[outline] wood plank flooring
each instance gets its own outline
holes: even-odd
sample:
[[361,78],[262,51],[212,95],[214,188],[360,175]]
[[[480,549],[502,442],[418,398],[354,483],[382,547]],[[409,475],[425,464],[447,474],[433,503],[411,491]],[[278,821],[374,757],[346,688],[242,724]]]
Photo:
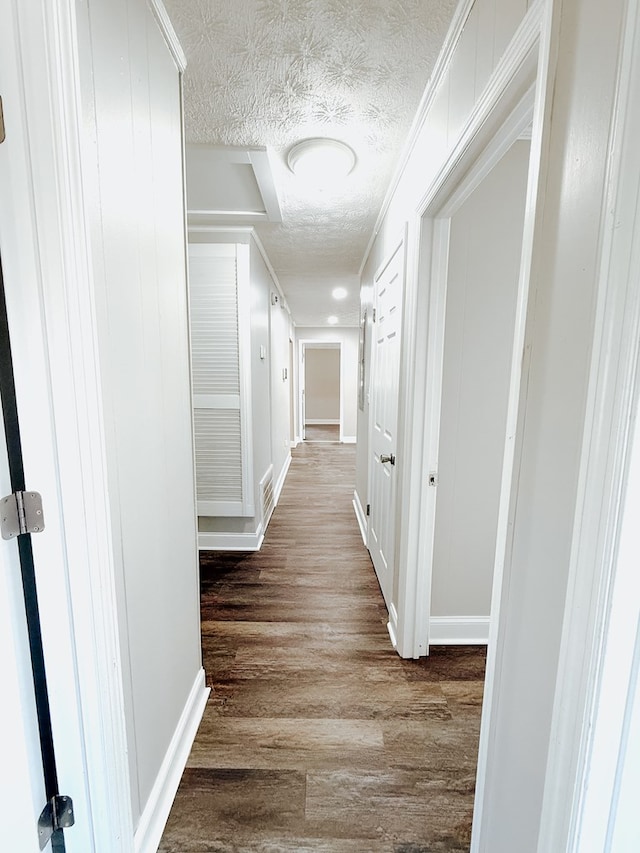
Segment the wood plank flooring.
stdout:
[[387,614],[368,554],[364,549],[351,503],[355,470],[355,447],[347,445],[302,444],[294,452],[292,466],[261,551],[255,554],[203,553],[201,560],[203,658],[212,693],[159,849],[161,853],[458,853],[468,852],[485,659],[484,650],[476,648],[434,648],[428,660],[402,661],[391,648],[386,628]]
[[305,442],[339,442],[340,438],[340,428],[339,424],[305,424]]

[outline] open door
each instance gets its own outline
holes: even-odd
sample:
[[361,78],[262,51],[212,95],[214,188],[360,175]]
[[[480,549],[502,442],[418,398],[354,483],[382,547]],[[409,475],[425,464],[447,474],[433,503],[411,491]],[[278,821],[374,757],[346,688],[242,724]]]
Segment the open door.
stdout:
[[[377,274],[375,280],[371,399],[370,484],[370,517],[368,545],[379,582],[388,609],[393,608],[397,431],[398,409],[401,309],[404,281],[404,241],[401,241]],[[390,626],[395,621],[391,612]]]
[[442,225],[448,228],[447,270],[440,283],[445,293],[440,410],[437,454],[428,471],[435,480],[435,520],[432,544],[430,642],[438,644],[488,643],[494,569],[511,378],[530,146],[528,139],[515,142],[483,180]]

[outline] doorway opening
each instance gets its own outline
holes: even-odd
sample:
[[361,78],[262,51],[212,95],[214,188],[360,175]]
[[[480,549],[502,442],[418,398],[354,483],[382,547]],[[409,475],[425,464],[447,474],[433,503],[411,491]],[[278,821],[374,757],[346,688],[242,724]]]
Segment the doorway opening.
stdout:
[[301,423],[303,440],[308,443],[340,443],[343,438],[342,393],[341,373],[342,367],[341,343],[302,343],[301,397],[302,411]]
[[441,226],[448,230],[440,408],[435,473],[437,480],[431,573],[430,643],[488,642],[502,475],[518,296],[530,146],[527,138],[516,141],[476,188]]

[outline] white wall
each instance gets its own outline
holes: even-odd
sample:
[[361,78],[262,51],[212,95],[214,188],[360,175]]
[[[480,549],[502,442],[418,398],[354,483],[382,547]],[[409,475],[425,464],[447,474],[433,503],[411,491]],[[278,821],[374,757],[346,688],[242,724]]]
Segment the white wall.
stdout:
[[[341,385],[342,422],[343,441],[354,442],[356,438],[358,403],[358,359],[359,329],[354,327],[336,327],[332,328],[312,327],[303,327],[298,326],[295,331],[298,368],[300,370],[299,357],[299,345],[301,341],[324,343],[341,343]],[[297,437],[300,438],[300,424],[297,423]],[[296,382],[298,401],[299,403],[299,384]],[[301,406],[297,405],[297,420],[299,420],[299,410]]]
[[280,294],[277,294],[271,281],[270,293],[278,296],[277,302],[270,304],[271,410],[271,428],[272,442],[271,455],[274,471],[274,482],[277,484],[281,482],[291,458],[291,435],[295,428],[291,421],[291,391],[294,379],[290,363],[290,344],[294,334],[289,312]]
[[96,286],[114,548],[119,577],[118,606],[123,660],[134,824],[144,810],[201,665],[198,584],[185,263],[180,77],[149,5],[143,0],[116,2],[92,0],[89,18],[91,45],[83,43],[81,61],[85,117],[85,176]]
[[270,338],[270,294],[273,283],[255,242],[250,242],[250,309],[251,331],[251,381],[254,479],[254,491],[256,519],[257,523],[261,522],[261,510],[259,484],[272,462],[271,390],[270,385],[272,372]]
[[329,348],[315,349],[308,345],[305,349],[305,415],[306,423],[321,422],[333,422],[338,423],[340,418],[340,350],[336,348]]
[[490,616],[491,597],[511,363],[530,143],[517,142],[452,218],[450,232],[437,497],[432,582],[431,615],[441,617]]

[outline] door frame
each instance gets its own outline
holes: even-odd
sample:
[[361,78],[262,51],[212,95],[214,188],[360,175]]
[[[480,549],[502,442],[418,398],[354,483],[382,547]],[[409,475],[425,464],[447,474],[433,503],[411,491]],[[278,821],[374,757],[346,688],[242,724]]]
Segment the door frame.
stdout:
[[630,567],[625,536],[637,541],[637,509],[626,498],[638,496],[640,472],[640,260],[640,152],[637,141],[640,130],[640,0],[629,0],[625,11],[617,73],[617,91],[609,136],[607,177],[602,204],[596,314],[567,593],[568,602],[560,646],[556,696],[542,810],[539,849],[582,853],[618,849],[610,845],[616,820],[637,825],[637,790],[631,790],[623,774],[624,762],[632,756],[629,735],[634,724],[637,739],[639,714],[636,703],[634,719],[633,693],[638,691],[640,651],[640,605],[638,601],[637,552]]
[[[428,653],[431,588],[431,568],[437,487],[429,486],[429,473],[437,473],[438,451],[450,218],[533,121],[533,126],[521,264],[518,291],[505,450],[496,553],[503,547],[509,494],[516,485],[506,473],[512,468],[520,382],[533,233],[543,110],[538,69],[547,67],[539,58],[544,5],[538,4],[530,10],[472,115],[467,127],[439,174],[425,192],[409,225],[414,249],[408,259],[404,336],[404,398],[407,402],[404,430],[398,437],[402,447],[399,489],[402,503],[398,513],[399,534],[398,653],[403,657],[416,658]],[[419,334],[419,329],[429,329],[427,334]]]
[[305,441],[305,416],[306,400],[305,396],[306,370],[305,354],[307,348],[314,349],[338,349],[340,354],[339,385],[339,402],[340,406],[339,441],[343,442],[344,415],[343,406],[344,363],[343,354],[343,343],[340,339],[328,337],[321,339],[298,338],[298,413],[301,441]]
[[13,0],[3,5],[0,32],[0,65],[7,137],[0,147],[2,180],[3,264],[27,485],[43,493],[46,530],[33,538],[54,737],[61,792],[73,796],[77,824],[64,835],[68,853],[130,853],[134,843],[113,558],[96,318],[88,228],[84,205],[89,176],[84,172],[79,48],[87,43],[86,10],[69,0],[44,0],[27,4]]

